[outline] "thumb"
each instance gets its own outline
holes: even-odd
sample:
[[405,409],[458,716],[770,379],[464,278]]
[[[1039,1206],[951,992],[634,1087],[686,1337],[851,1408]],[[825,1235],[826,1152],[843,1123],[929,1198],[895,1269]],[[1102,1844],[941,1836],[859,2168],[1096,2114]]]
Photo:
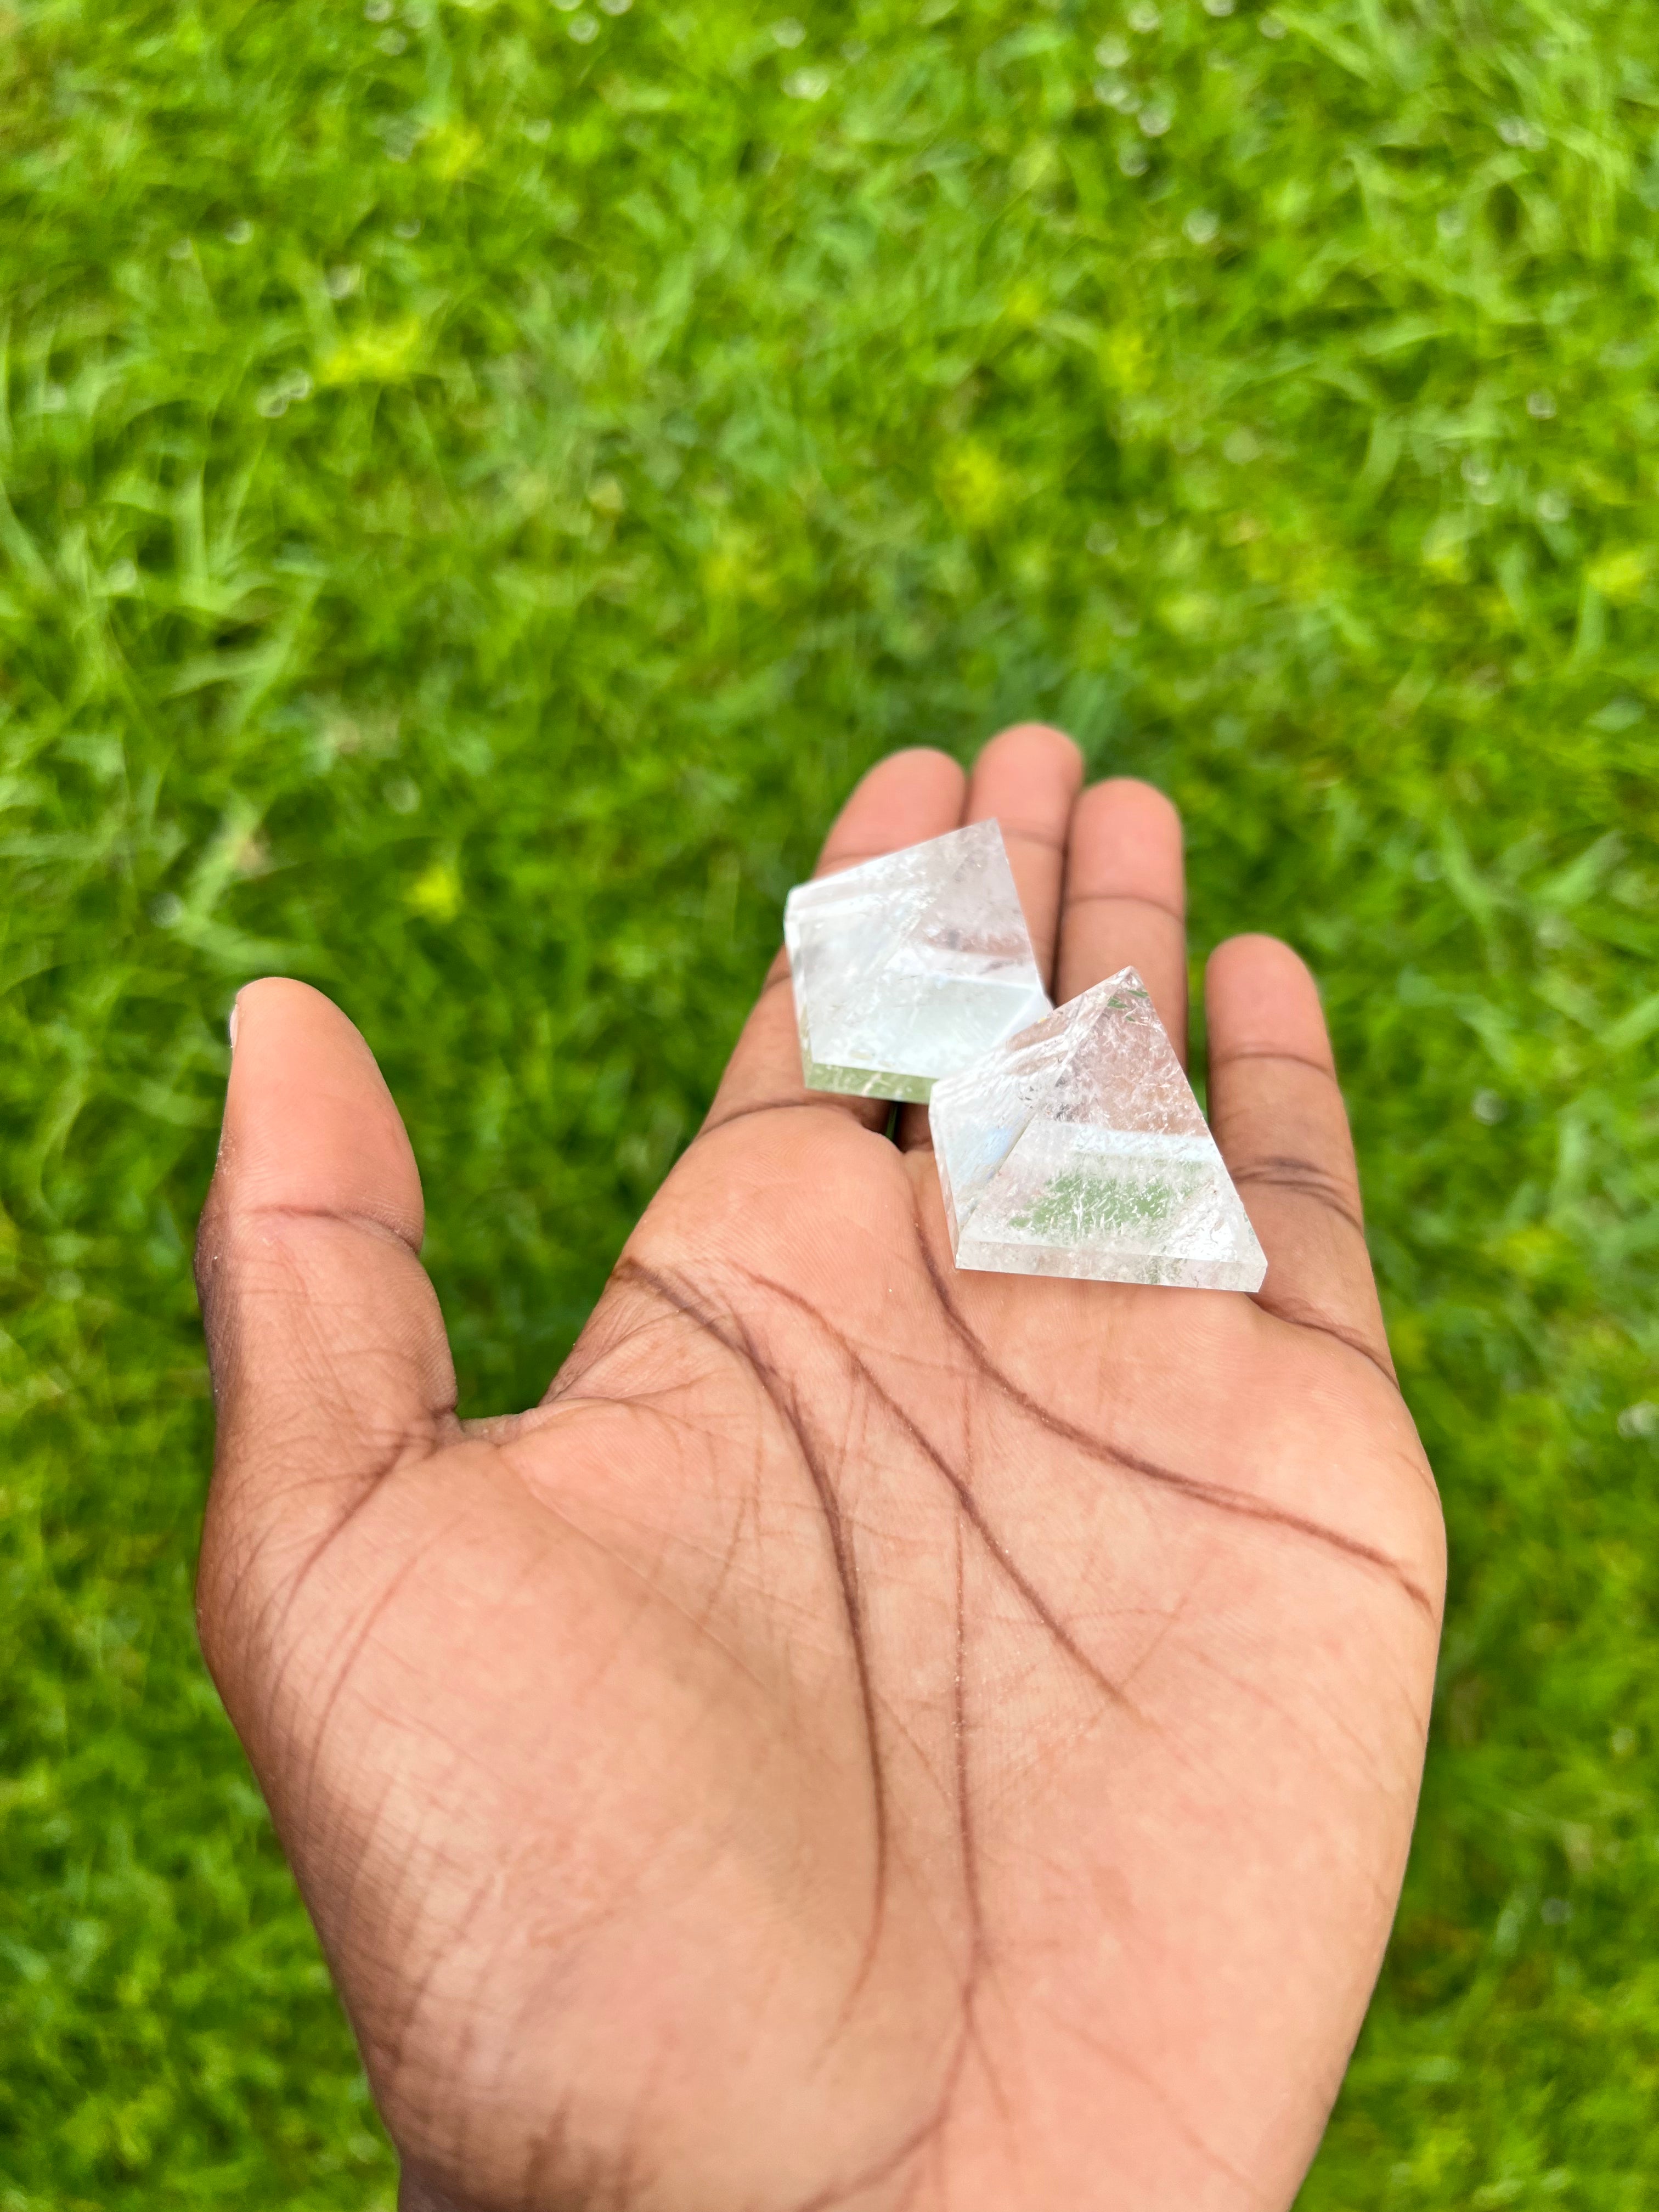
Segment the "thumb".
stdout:
[[233,1060],[218,1162],[198,1237],[197,1271],[218,1419],[215,1466],[198,1589],[204,1649],[216,1676],[234,1665],[255,1623],[270,1617],[381,1478],[408,1459],[422,1455],[455,1431],[453,1372],[436,1297],[416,1255],[424,1219],[418,1172],[400,1117],[362,1036],[331,1000],[299,981],[272,978],[243,990],[233,1017]]

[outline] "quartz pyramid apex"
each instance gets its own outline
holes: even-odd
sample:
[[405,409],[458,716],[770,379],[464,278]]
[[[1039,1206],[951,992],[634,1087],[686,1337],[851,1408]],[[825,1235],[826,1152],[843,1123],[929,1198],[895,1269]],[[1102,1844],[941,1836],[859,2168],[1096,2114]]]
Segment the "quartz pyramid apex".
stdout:
[[1125,968],[935,1088],[931,1110],[934,1146],[957,1266],[1003,1272],[1051,1273],[1125,1282],[1255,1291],[1266,1273],[1261,1249],[1142,978]]

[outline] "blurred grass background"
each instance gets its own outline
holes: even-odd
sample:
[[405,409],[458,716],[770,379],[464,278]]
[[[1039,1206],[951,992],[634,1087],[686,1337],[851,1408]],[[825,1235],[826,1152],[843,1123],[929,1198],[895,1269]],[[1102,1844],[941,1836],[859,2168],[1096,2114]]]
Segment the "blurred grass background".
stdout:
[[213,1150],[232,994],[262,970],[304,974],[340,999],[380,1053],[426,1171],[433,1266],[474,1413],[532,1398],[572,1338],[624,1231],[695,1123],[827,813],[861,766],[900,742],[969,749],[1003,720],[1042,714],[1178,796],[1190,824],[1195,951],[1242,925],[1286,933],[1321,971],[1350,1091],[1395,1349],[1449,1504],[1455,1583],[1424,1814],[1397,1936],[1306,2210],[1659,2205],[1659,1379],[1655,1371],[1659,764],[1659,52],[1644,0],[1327,0],[1261,13],[1255,0],[848,0],[763,20],[732,1],[9,0],[0,9],[0,2212],[183,2205],[390,2206],[392,2171],[312,1937],[193,1647],[190,1572],[211,1437],[187,1251]]

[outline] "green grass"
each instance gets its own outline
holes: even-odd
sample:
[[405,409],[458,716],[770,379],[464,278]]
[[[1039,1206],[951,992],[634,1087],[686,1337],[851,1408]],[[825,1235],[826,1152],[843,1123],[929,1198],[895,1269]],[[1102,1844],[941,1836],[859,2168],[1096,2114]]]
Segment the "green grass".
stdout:
[[212,1153],[233,991],[273,968],[314,978],[362,1024],[407,1115],[428,1181],[430,1251],[472,1412],[521,1403],[561,1358],[629,1224],[696,1119],[828,811],[861,765],[902,741],[969,749],[1003,719],[1038,713],[1069,724],[1098,768],[1152,775],[1188,810],[1196,950],[1247,924],[1285,932],[1320,969],[1350,1090],[1394,1340],[1449,1509],[1454,1589],[1422,1821],[1396,1942],[1305,2207],[1309,2212],[1659,2206],[1659,1390],[1653,1259],[1658,1248],[1659,71],[1646,0],[1322,0],[1270,15],[1049,0],[850,0],[772,25],[733,0],[640,0],[620,17],[544,5],[13,0],[0,15],[0,2209],[390,2205],[392,2171],[313,1940],[193,1648],[189,1583],[210,1432],[187,1249]]

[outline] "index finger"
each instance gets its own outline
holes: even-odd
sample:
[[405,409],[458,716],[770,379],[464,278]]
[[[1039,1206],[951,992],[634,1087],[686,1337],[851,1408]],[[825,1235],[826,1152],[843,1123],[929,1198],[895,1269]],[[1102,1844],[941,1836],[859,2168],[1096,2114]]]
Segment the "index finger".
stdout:
[[[891,755],[869,771],[848,799],[824,843],[814,875],[826,876],[954,830],[961,822],[966,781],[960,765],[941,751],[920,748]],[[732,1056],[704,1124],[704,1134],[740,1116],[778,1108],[808,1106],[848,1115],[872,1130],[884,1127],[890,1111],[890,1102],[807,1090],[803,1080],[799,1041],[787,956],[780,950]]]

